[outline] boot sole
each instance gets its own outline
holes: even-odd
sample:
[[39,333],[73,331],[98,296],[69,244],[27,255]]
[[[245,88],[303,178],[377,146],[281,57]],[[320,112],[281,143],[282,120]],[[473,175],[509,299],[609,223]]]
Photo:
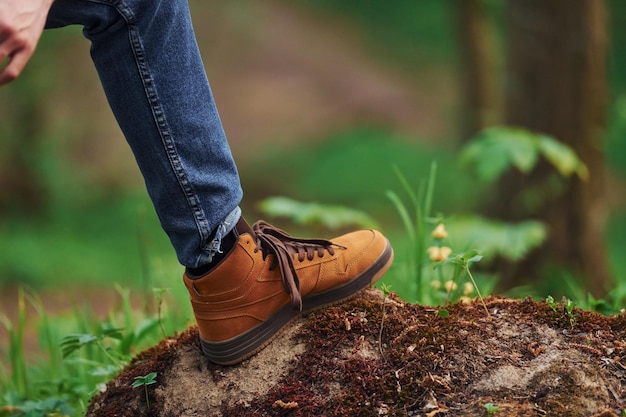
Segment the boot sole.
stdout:
[[310,295],[302,299],[302,311],[294,311],[288,303],[257,326],[238,336],[231,339],[219,342],[210,342],[200,338],[203,353],[213,362],[222,365],[233,365],[242,362],[257,353],[273,341],[288,324],[303,315],[322,308],[338,304],[356,296],[358,292],[376,282],[389,268],[393,260],[393,250],[387,240],[387,246],[378,259],[367,269],[352,280],[342,285],[317,294]]

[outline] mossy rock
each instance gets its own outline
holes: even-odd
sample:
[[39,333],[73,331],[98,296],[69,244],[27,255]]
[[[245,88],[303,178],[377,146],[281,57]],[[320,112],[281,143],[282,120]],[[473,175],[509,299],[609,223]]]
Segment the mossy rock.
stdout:
[[[408,304],[392,295],[384,302],[380,291],[369,288],[351,301],[310,314],[293,323],[263,351],[237,366],[220,366],[211,363],[201,354],[196,326],[138,355],[129,366],[92,401],[87,416],[438,416],[619,416],[626,404],[626,319],[624,315],[608,317],[576,309],[574,320],[564,312],[554,311],[544,302],[489,297],[486,301],[489,314],[480,302],[462,303],[446,307],[450,315],[442,317],[436,308]],[[150,408],[147,406],[143,388],[131,388],[134,377],[157,371],[157,383],[148,387]],[[494,406],[489,414],[486,403]]]

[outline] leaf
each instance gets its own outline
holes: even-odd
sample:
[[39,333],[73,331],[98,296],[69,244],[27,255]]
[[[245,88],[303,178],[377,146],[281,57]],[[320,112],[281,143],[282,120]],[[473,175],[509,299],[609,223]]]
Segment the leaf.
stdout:
[[455,255],[450,257],[443,262],[444,266],[446,264],[451,263],[458,266],[463,267],[465,263],[465,258],[464,260],[463,254],[457,254]]
[[550,136],[533,132],[525,129],[506,126],[495,126],[481,131],[466,145],[461,154],[461,162],[472,167],[480,179],[486,181],[493,181],[508,169],[514,167],[525,173],[530,172],[535,166],[539,156],[545,158],[564,178],[576,173],[583,180],[587,179],[589,174],[588,169],[572,148]]
[[402,187],[408,195],[411,201],[414,206],[419,206],[420,201],[417,195],[413,190],[413,189],[406,178],[402,173],[398,166],[394,164],[393,167],[394,172],[398,178],[399,181]]
[[487,411],[488,413],[492,414],[498,411],[499,411],[499,407],[490,402],[483,405],[483,406]]
[[86,345],[94,343],[98,340],[97,336],[90,334],[72,334],[64,337],[61,343],[62,353],[63,358],[65,358],[75,351]]
[[[501,256],[513,261],[518,261],[524,258],[530,250],[538,247],[543,243],[547,236],[546,226],[542,223],[537,221],[525,221],[517,223],[507,223],[475,216],[469,217],[457,217],[447,223],[450,235],[455,237],[455,247],[476,247],[480,248],[481,255],[491,259]],[[474,255],[470,256],[465,255],[468,261]]]
[[437,311],[437,315],[442,318],[448,318],[450,314],[448,310],[444,309],[438,309]]
[[104,323],[101,327],[100,333],[102,337],[108,337],[119,340],[122,340],[123,338],[122,330],[124,330],[123,328],[115,327],[113,327],[113,325],[109,323]]
[[157,374],[156,372],[152,372],[148,374],[145,379],[146,379],[148,385],[156,383],[156,378]]
[[479,262],[483,257],[482,255],[475,255],[468,259],[467,258],[467,262],[468,266],[473,263]]
[[135,380],[131,385],[132,388],[137,388],[137,387],[150,385],[156,383],[156,378],[157,374],[156,372],[152,372],[144,376],[137,376],[134,378]]
[[363,212],[339,205],[329,205],[312,202],[300,202],[287,197],[277,196],[265,199],[258,204],[258,208],[264,213],[271,216],[288,218],[299,224],[308,225],[320,224],[330,229],[335,229],[345,227],[354,227],[377,228],[377,223],[370,216]]
[[538,156],[537,135],[524,129],[501,126],[496,126],[481,131],[466,145],[461,154],[461,162],[472,167],[480,179],[489,182],[496,179],[510,168],[514,167],[525,173],[530,172],[537,162]]
[[132,384],[131,385],[132,388],[137,388],[145,385],[143,379],[138,379],[136,378],[143,378],[141,377],[135,377],[136,379]]
[[396,209],[401,218],[406,232],[409,237],[410,242],[415,242],[416,238],[415,231],[415,227],[407,210],[406,207],[396,193],[390,190],[387,190],[386,194]]
[[135,335],[135,343],[139,343],[150,334],[153,330],[158,329],[159,321],[158,317],[151,317],[153,318],[148,318],[141,321],[134,331]]
[[159,322],[158,317],[151,317],[153,318],[148,318],[141,321],[132,332],[128,332],[121,340],[118,350],[124,355],[129,355],[133,346],[138,344],[150,334],[154,330],[158,328]]
[[541,155],[552,164],[562,176],[567,177],[575,173],[582,179],[586,180],[589,174],[587,168],[572,149],[568,146],[547,135],[538,135],[538,144]]

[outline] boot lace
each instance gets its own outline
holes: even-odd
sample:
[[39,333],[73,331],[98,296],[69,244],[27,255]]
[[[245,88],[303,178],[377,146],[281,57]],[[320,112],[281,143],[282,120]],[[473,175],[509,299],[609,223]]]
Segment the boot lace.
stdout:
[[295,269],[294,260],[295,255],[299,256],[297,261],[302,262],[306,259],[313,260],[316,253],[321,259],[327,251],[331,256],[334,255],[334,247],[341,247],[328,240],[320,239],[304,239],[292,237],[285,232],[263,221],[259,221],[253,225],[253,230],[256,235],[256,247],[255,251],[261,250],[264,260],[269,254],[273,254],[273,259],[270,265],[270,270],[276,269],[277,265],[280,269],[283,285],[286,292],[290,295],[292,308],[302,311],[302,300],[300,292],[299,280]]

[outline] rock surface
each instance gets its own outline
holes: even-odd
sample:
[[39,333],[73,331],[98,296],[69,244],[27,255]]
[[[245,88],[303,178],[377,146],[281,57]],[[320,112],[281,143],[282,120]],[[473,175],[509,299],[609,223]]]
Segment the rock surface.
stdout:
[[[480,302],[447,306],[448,318],[432,307],[407,304],[393,295],[384,301],[381,291],[370,289],[349,302],[308,315],[293,323],[263,351],[239,365],[227,367],[210,363],[201,355],[195,326],[142,353],[108,386],[106,391],[93,399],[88,412],[89,416],[444,416],[500,415],[505,416],[619,416],[626,405],[626,315],[606,317],[577,309],[574,316],[559,308],[554,311],[546,302],[494,298],[485,299],[489,314]],[[150,405],[148,409],[143,390],[131,388],[133,377],[157,372],[157,383],[148,387]],[[485,405],[490,403],[497,408],[489,415]]]

